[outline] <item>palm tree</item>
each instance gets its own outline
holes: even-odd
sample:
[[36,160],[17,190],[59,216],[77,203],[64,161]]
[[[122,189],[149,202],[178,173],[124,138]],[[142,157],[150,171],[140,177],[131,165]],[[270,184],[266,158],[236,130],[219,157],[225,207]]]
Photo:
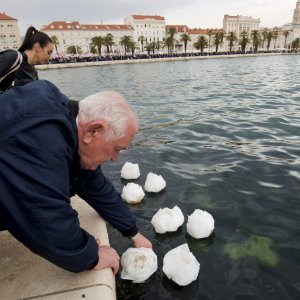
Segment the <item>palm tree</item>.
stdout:
[[208,37],[208,42],[209,52],[211,48],[211,37],[214,33],[214,30],[212,29],[208,29],[207,32],[207,34],[209,38]]
[[261,44],[261,39],[260,34],[258,30],[253,30],[251,33],[252,37],[253,47],[255,53],[257,53],[259,45]]
[[159,51],[163,46],[163,42],[157,41],[156,44],[156,50]]
[[191,38],[188,34],[184,33],[182,34],[181,35],[180,42],[181,40],[184,44],[184,49],[186,55],[187,44],[189,40],[190,42],[191,40]]
[[277,28],[274,28],[273,32],[271,33],[273,33],[274,43],[274,51],[276,48],[276,43],[279,33]]
[[131,36],[126,35],[124,36],[120,39],[120,45],[121,45],[124,47],[125,55],[127,51],[128,53],[130,49],[128,48],[130,48],[129,45],[131,44],[132,38]]
[[173,27],[170,27],[169,29],[168,27],[167,34],[170,38],[171,36],[172,42],[172,43],[170,48],[173,52],[175,39],[174,36],[177,32],[177,28]]
[[216,32],[213,37],[213,44],[216,48],[216,52],[218,52],[218,49],[221,44],[222,46],[224,36],[223,32]]
[[52,43],[54,44],[56,52],[57,52],[57,46],[59,43],[58,37],[54,35],[52,36],[51,37]]
[[147,52],[149,56],[152,50],[152,46],[151,43],[149,43],[145,46],[146,52],[147,50]]
[[299,50],[300,46],[300,38],[296,38],[292,43],[292,48],[297,51]]
[[90,44],[90,53],[95,54],[96,54],[97,50],[96,47]]
[[144,46],[145,38],[143,35],[139,37],[138,40],[141,44],[142,48],[142,53],[144,50]]
[[237,36],[235,32],[229,32],[227,36],[226,37],[226,38],[229,42],[230,51],[231,53],[232,49],[234,42],[238,41],[237,40]]
[[268,34],[268,30],[266,29],[264,29],[262,33],[262,45],[264,49],[265,47],[265,41],[267,40]]
[[107,53],[110,53],[112,50],[112,46],[115,45],[114,40],[114,38],[112,34],[110,33],[108,33],[104,38],[105,42],[104,43],[107,48]]
[[67,48],[67,53],[70,54],[78,54],[82,52],[81,49],[81,47],[77,45],[72,45]]
[[134,53],[136,49],[138,49],[137,43],[131,38],[129,42],[128,43],[128,49],[131,51],[132,55],[133,57],[134,55]]
[[287,30],[283,32],[284,38],[285,36],[284,48],[287,48],[287,43],[286,45],[287,39],[288,35],[289,37],[290,32]]
[[201,51],[201,56],[203,55],[204,47],[205,49],[208,45],[208,42],[205,36],[203,35],[200,36],[199,35],[197,40],[193,45],[196,49]]
[[98,53],[100,57],[101,55],[102,46],[106,45],[105,44],[105,38],[102,36],[96,36],[92,38],[91,37],[91,41],[90,45],[91,47],[93,46],[98,49]]
[[168,36],[165,38],[165,42],[164,40],[166,47],[167,45],[168,50],[168,54],[170,53],[172,48],[173,48],[174,42],[174,38],[170,37],[172,36]]
[[245,52],[246,46],[249,42],[249,39],[248,34],[245,30],[241,32],[240,37],[240,43],[242,52]]
[[177,32],[177,28],[173,27],[170,27],[169,29],[168,27],[167,34],[168,35],[173,38],[174,38],[174,36]]
[[268,31],[266,36],[267,42],[267,50],[269,51],[270,46],[272,38],[273,38],[273,32],[272,31]]
[[155,51],[157,46],[155,41],[152,42],[147,45],[151,50],[154,56]]

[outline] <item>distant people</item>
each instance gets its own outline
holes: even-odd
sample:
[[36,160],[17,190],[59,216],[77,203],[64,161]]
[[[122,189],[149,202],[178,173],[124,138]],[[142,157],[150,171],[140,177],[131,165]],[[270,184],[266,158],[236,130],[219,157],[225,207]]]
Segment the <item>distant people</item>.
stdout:
[[137,230],[135,217],[114,187],[101,171],[101,164],[109,160],[116,161],[120,151],[126,149],[135,135],[138,128],[136,116],[125,99],[120,94],[110,91],[94,94],[78,102],[70,100],[48,81],[38,80],[20,87],[11,89],[0,96],[0,171],[0,230],[6,229],[32,251],[60,267],[73,272],[95,269],[112,268],[115,275],[119,268],[119,256],[113,248],[103,245],[93,236],[80,227],[77,212],[71,207],[70,197],[77,194],[91,206],[107,221],[126,237],[131,238],[135,247],[145,247],[152,248],[152,243]]
[[[22,63],[19,68],[8,76],[2,81],[0,83],[0,88],[2,92],[5,91],[13,86],[20,86],[35,80],[38,80],[38,75],[33,65],[37,63],[42,64],[51,59],[51,57],[53,50],[53,44],[51,39],[48,35],[44,33],[39,31],[32,26],[27,29],[26,34],[24,40],[22,44],[18,50],[22,55],[23,59]],[[8,50],[0,53],[1,58],[0,63],[4,61],[8,62],[13,60],[16,52],[15,50]],[[5,69],[5,65],[0,65],[0,75]]]

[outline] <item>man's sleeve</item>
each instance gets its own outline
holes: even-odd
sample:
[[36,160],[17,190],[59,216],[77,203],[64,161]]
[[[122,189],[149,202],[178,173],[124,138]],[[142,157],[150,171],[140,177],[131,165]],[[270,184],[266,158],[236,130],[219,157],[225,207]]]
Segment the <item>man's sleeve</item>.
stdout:
[[[72,153],[66,142],[66,133],[63,129],[65,124],[54,115],[47,119],[41,114],[11,126],[21,126],[19,134],[0,141],[0,192],[0,213],[1,223],[20,241],[34,252],[62,268],[74,272],[80,272],[91,268],[98,263],[98,246],[94,237],[80,227],[77,212],[70,206],[69,191],[69,173],[68,162]],[[1,130],[2,137],[6,135],[6,130]]]
[[123,234],[123,236],[130,237],[135,235],[138,231],[136,224],[135,218],[127,205],[115,189],[109,180],[104,176],[100,167],[98,167],[96,171],[84,171],[84,180],[78,180],[77,186],[75,187],[76,193],[93,207],[102,217]]

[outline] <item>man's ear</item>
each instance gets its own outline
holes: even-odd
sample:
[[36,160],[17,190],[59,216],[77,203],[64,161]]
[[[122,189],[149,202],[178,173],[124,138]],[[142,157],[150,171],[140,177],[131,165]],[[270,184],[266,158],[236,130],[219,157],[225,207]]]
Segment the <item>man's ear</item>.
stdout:
[[83,136],[83,141],[85,144],[89,144],[92,140],[100,134],[103,134],[106,127],[104,122],[100,120],[98,121],[94,121],[87,124],[86,125],[85,132]]

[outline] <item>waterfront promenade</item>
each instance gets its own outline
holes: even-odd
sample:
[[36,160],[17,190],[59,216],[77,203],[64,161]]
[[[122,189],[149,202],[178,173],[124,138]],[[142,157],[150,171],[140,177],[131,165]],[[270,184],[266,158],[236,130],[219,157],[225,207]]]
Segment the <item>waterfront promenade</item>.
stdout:
[[[42,258],[34,254],[14,238],[5,230],[0,233],[0,246],[1,250],[0,265],[0,286],[1,294],[0,299],[45,299],[49,300],[82,299],[104,299],[111,300],[116,299],[115,284],[115,278],[110,268],[108,269],[93,271],[87,271],[80,273],[72,273],[59,268]],[[101,241],[101,245],[109,245],[109,241],[105,222],[99,216],[87,203],[78,197],[72,198],[72,205],[78,212],[81,226]]]
[[154,57],[138,59],[124,59],[112,60],[90,61],[79,62],[61,63],[53,63],[41,65],[37,65],[35,66],[37,70],[44,70],[66,68],[86,67],[91,66],[100,66],[120,64],[124,64],[147,63],[163,62],[172,61],[183,61],[198,60],[211,59],[226,58],[249,57],[275,56],[282,55],[296,55],[298,54],[287,52],[288,53],[276,52],[271,53],[257,53],[235,54],[206,55],[202,56],[188,56],[166,57]]

